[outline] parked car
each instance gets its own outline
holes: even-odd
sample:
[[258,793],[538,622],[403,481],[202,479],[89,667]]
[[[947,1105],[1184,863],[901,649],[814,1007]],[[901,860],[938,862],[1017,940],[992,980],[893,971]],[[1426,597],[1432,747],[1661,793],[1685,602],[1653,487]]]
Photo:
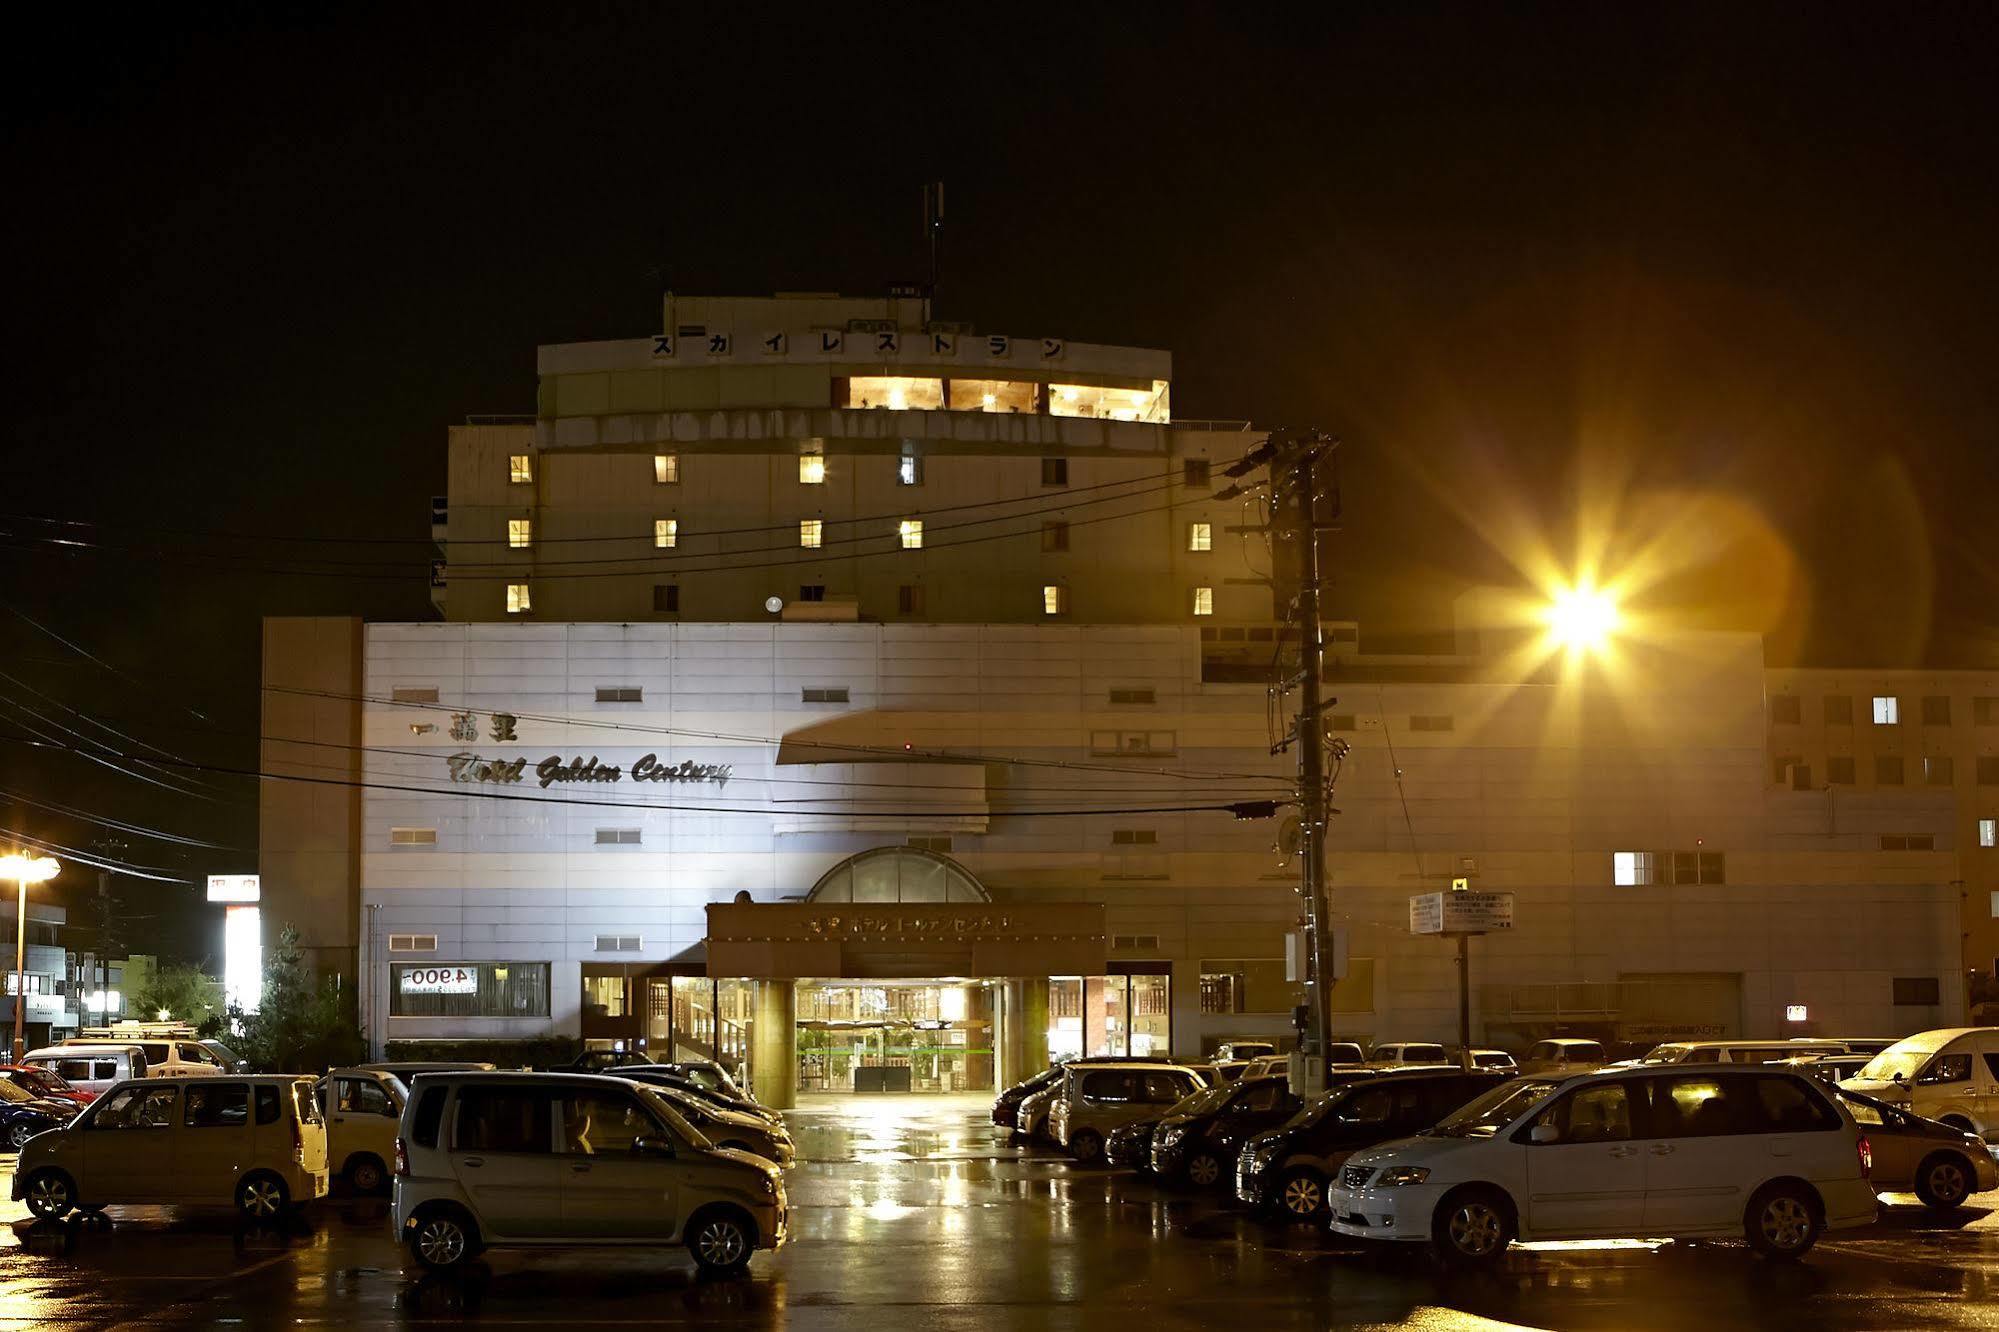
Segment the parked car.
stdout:
[[1410,1065],[1438,1066],[1452,1062],[1444,1046],[1435,1042],[1411,1042],[1398,1041],[1378,1043],[1372,1047],[1367,1062],[1377,1066]]
[[237,1073],[250,1073],[249,1063],[229,1047],[218,1040],[204,1038],[196,1042],[213,1055],[225,1071]]
[[406,1086],[395,1075],[374,1069],[344,1068],[327,1073],[315,1087],[322,1116],[326,1120],[331,1171],[343,1177],[356,1193],[371,1194],[387,1190],[396,1132],[408,1094]]
[[[1104,1154],[1106,1162],[1114,1167],[1146,1171],[1150,1169],[1152,1136],[1160,1121],[1160,1117],[1154,1116],[1130,1122],[1113,1131],[1105,1140]],[[1219,1089],[1210,1088],[1183,1100],[1182,1104]]]
[[1369,1078],[1351,1079],[1314,1098],[1282,1125],[1249,1137],[1234,1162],[1237,1198],[1259,1209],[1279,1209],[1289,1220],[1316,1221],[1324,1216],[1330,1187],[1348,1157],[1355,1152],[1424,1129],[1507,1079],[1499,1070],[1386,1071]]
[[751,1090],[740,1085],[727,1068],[714,1060],[696,1059],[644,1065],[676,1072],[710,1089],[738,1100],[756,1104],[756,1098]]
[[1605,1062],[1606,1054],[1603,1044],[1595,1039],[1559,1037],[1537,1041],[1529,1050],[1520,1067],[1524,1073],[1565,1074],[1596,1068]]
[[1813,1054],[1777,1061],[1775,1066],[1789,1069],[1814,1078],[1828,1085],[1833,1085],[1856,1074],[1873,1056],[1866,1054]]
[[1066,1068],[1062,1076],[1047,1086],[1030,1094],[1021,1101],[1016,1111],[1016,1133],[1025,1141],[1052,1144],[1053,1140],[1049,1135],[1048,1124],[1049,1114],[1062,1091]]
[[1470,1052],[1472,1065],[1476,1068],[1495,1069],[1515,1072],[1518,1068],[1518,1063],[1510,1052],[1498,1049],[1483,1049],[1475,1048]]
[[[168,1077],[213,1076],[227,1072],[220,1058],[196,1039],[143,1039],[134,1042],[144,1055],[146,1063],[145,1076],[157,1078]],[[91,1038],[73,1037],[62,1042],[60,1048],[73,1046],[95,1048],[105,1042]]]
[[1217,1048],[1214,1058],[1215,1062],[1266,1057],[1277,1054],[1277,1046],[1275,1041],[1263,1038],[1238,1038],[1222,1042]]
[[1877,1210],[1867,1176],[1869,1143],[1830,1090],[1802,1076],[1768,1068],[1709,1065],[1603,1069],[1562,1080],[1528,1077],[1506,1081],[1420,1135],[1359,1152],[1347,1161],[1331,1197],[1332,1229],[1358,1239],[1429,1243],[1448,1261],[1467,1264],[1497,1261],[1510,1242],[1586,1238],[1741,1236],[1768,1257],[1794,1259],[1809,1251],[1823,1231],[1870,1224]]
[[124,1080],[147,1077],[148,1069],[144,1053],[137,1044],[105,1044],[93,1045],[66,1045],[42,1048],[28,1052],[21,1062],[30,1066],[48,1069],[77,1089],[90,1092],[95,1097]]
[[361,1071],[385,1072],[394,1075],[407,1087],[413,1088],[415,1078],[428,1074],[451,1072],[493,1071],[496,1065],[481,1061],[449,1061],[393,1060],[365,1063],[352,1066]]
[[1910,1036],[1882,1051],[1839,1086],[1903,1108],[1913,1114],[1989,1138],[1999,1127],[1999,1027],[1937,1029]]
[[1897,1038],[1875,1037],[1834,1037],[1828,1038],[1845,1047],[1848,1053],[1859,1055],[1871,1055],[1879,1053],[1896,1043]]
[[1206,1066],[1217,1083],[1225,1083],[1234,1081],[1241,1077],[1256,1061],[1245,1059],[1236,1060],[1218,1060]]
[[1049,1114],[1049,1132],[1055,1142],[1081,1164],[1096,1164],[1103,1159],[1104,1140],[1121,1125],[1147,1117],[1208,1085],[1195,1069],[1170,1063],[1094,1065],[1071,1064]]
[[95,1093],[72,1085],[45,1066],[18,1064],[14,1065],[0,1065],[0,1076],[36,1097],[67,1102],[80,1109],[95,1098]]
[[690,1077],[671,1066],[644,1065],[620,1067],[613,1076],[631,1079],[693,1095],[719,1109],[752,1116],[776,1126],[783,1126],[782,1115],[753,1101],[736,1097]]
[[1671,1042],[1658,1045],[1630,1064],[1647,1065],[1665,1064],[1718,1063],[1765,1065],[1807,1055],[1832,1055],[1848,1053],[1838,1041],[1794,1039],[1790,1040],[1728,1040]]
[[1245,1139],[1291,1118],[1303,1104],[1282,1077],[1243,1078],[1239,1082],[1185,1100],[1160,1119],[1151,1137],[1150,1166],[1153,1175],[1203,1190],[1223,1185]]
[[1055,1065],[1004,1089],[996,1096],[991,1114],[992,1124],[1017,1132],[1016,1113],[1021,1102],[1031,1095],[1055,1084],[1062,1075],[1061,1065]]
[[1251,1060],[1240,1075],[1238,1080],[1254,1080],[1277,1076],[1287,1076],[1289,1064],[1289,1056],[1268,1056]]
[[1836,1094],[1866,1136],[1871,1148],[1870,1181],[1877,1192],[1912,1192],[1934,1211],[1949,1212],[1959,1208],[1971,1193],[1999,1190],[1999,1168],[1983,1140],[1974,1134],[1915,1115],[1880,1100],[1857,1093],[1843,1091]]
[[583,1051],[574,1059],[566,1063],[552,1066],[550,1071],[609,1073],[626,1065],[647,1065],[652,1062],[645,1056],[634,1052],[608,1049],[591,1049]]
[[30,1138],[17,1164],[12,1194],[38,1217],[55,1220],[74,1208],[92,1212],[108,1204],[231,1205],[253,1220],[274,1220],[288,1208],[326,1195],[329,1179],[327,1137],[310,1078],[291,1075],[242,1076],[126,1080],[111,1088],[64,1128]]
[[786,1128],[763,1117],[728,1109],[686,1090],[662,1083],[647,1082],[706,1137],[720,1148],[747,1152],[787,1169],[795,1163],[795,1146]]
[[418,1264],[439,1270],[460,1266],[486,1247],[603,1245],[664,1247],[683,1244],[703,1271],[741,1270],[756,1249],[777,1249],[787,1237],[788,1205],[780,1169],[757,1156],[716,1147],[665,1098],[647,1085],[619,1078],[567,1073],[456,1073],[433,1075],[416,1085],[400,1126],[391,1223]]
[[36,1135],[65,1125],[77,1115],[79,1109],[72,1103],[38,1096],[9,1080],[0,1080],[0,1142],[6,1149],[18,1152]]

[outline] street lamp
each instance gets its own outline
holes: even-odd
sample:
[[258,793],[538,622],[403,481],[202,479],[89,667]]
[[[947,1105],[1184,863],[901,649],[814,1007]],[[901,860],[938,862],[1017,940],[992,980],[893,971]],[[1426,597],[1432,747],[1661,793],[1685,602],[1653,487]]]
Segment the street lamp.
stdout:
[[13,1062],[19,1064],[26,1054],[24,1028],[26,1003],[25,966],[25,927],[28,883],[52,879],[61,869],[56,858],[37,855],[32,852],[15,852],[0,857],[0,878],[11,878],[17,883],[17,933],[16,986],[14,1010]]
[[1617,601],[1611,593],[1586,579],[1574,585],[1556,589],[1543,613],[1552,642],[1572,652],[1601,650],[1618,628],[1621,618]]

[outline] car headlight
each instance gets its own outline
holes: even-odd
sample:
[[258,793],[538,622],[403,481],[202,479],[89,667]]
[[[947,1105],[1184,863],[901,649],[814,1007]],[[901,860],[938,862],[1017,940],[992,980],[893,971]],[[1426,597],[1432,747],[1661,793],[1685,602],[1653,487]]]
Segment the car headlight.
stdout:
[[774,1196],[777,1190],[776,1180],[770,1174],[764,1174],[759,1176],[762,1192],[768,1196]]
[[1254,1147],[1251,1153],[1252,1159],[1259,1165],[1267,1164],[1280,1151],[1280,1144],[1273,1142]]
[[1425,1167],[1402,1166],[1383,1169],[1373,1183],[1378,1187],[1390,1187],[1424,1183],[1427,1179],[1431,1171]]
[[1186,1135],[1189,1128],[1185,1125],[1177,1125],[1166,1128],[1159,1133],[1159,1139],[1164,1146],[1176,1146]]

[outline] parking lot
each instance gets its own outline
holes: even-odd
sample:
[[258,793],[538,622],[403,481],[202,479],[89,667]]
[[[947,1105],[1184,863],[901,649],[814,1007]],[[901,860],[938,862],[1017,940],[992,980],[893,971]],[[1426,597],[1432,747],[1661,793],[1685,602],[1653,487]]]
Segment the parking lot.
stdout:
[[1944,1223],[1905,1198],[1874,1229],[1828,1237],[1802,1265],[1770,1265],[1735,1244],[1566,1246],[1514,1251],[1495,1274],[1446,1277],[1420,1255],[1367,1253],[1316,1230],[1255,1220],[1214,1194],[1194,1197],[1158,1188],[1128,1173],[1078,1168],[1056,1155],[1008,1147],[986,1121],[987,1100],[897,1097],[822,1099],[790,1116],[803,1159],[790,1174],[794,1240],[776,1256],[758,1255],[746,1279],[699,1281],[683,1252],[492,1253],[462,1278],[420,1278],[386,1234],[382,1201],[337,1197],[311,1208],[287,1233],[241,1230],[227,1214],[113,1207],[108,1225],[35,1223],[14,1203],[0,1232],[0,1324],[29,1327],[390,1325],[466,1319],[515,1326],[628,1326],[642,1323],[843,1329],[1104,1327],[1108,1321],[1151,1328],[1504,1327],[1588,1328],[1794,1326],[1828,1328],[1992,1327],[1999,1286],[1999,1220],[1982,1206]]

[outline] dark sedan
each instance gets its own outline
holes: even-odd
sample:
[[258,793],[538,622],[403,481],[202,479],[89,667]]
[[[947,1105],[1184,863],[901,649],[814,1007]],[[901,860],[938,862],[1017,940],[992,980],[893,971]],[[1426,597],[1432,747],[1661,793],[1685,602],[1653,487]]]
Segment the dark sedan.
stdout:
[[643,1065],[619,1067],[609,1071],[609,1076],[670,1088],[693,1095],[721,1109],[750,1115],[774,1124],[783,1124],[782,1116],[756,1102],[729,1095],[684,1074],[671,1066]]
[[1284,1076],[1246,1078],[1185,1100],[1161,1119],[1151,1138],[1151,1171],[1160,1178],[1207,1190],[1222,1183],[1244,1140],[1291,1118],[1301,1106],[1301,1099],[1290,1091]]
[[71,1103],[39,1097],[10,1081],[0,1080],[0,1139],[10,1151],[19,1152],[29,1139],[40,1133],[65,1126],[77,1115],[78,1107]]
[[1031,1095],[1051,1087],[1062,1077],[1063,1068],[1057,1064],[1001,1091],[995,1099],[991,1113],[991,1121],[995,1126],[1017,1131],[1016,1115],[1021,1102]]

